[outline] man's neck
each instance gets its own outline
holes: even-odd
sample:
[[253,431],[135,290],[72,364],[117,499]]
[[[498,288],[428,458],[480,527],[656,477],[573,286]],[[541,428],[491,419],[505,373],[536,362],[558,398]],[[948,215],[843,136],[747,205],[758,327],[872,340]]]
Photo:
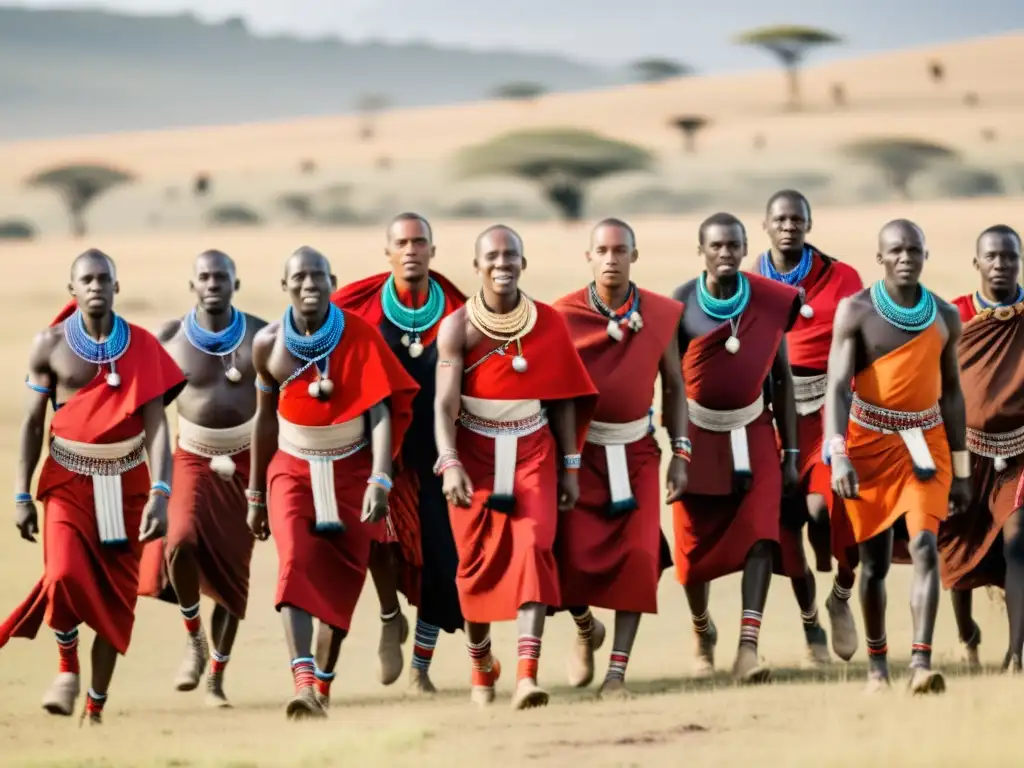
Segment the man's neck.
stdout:
[[605,286],[595,282],[596,292],[598,296],[607,308],[615,311],[621,308],[625,303],[629,295],[630,287],[628,280],[624,285],[618,286]]
[[773,246],[770,250],[770,257],[776,270],[783,273],[793,271],[799,264],[803,255],[803,247],[797,250],[791,250],[783,251]]
[[416,280],[409,280],[393,272],[396,291],[401,295],[411,297],[414,302],[418,305],[427,294],[429,290],[429,282],[430,278],[429,273],[425,274],[420,278]]
[[885,287],[886,291],[890,298],[898,305],[904,308],[909,309],[916,306],[921,297],[919,291],[920,286],[916,282],[909,285],[895,286],[885,281]]
[[112,311],[109,311],[100,316],[94,316],[89,314],[83,313],[83,323],[86,331],[90,337],[97,341],[104,340],[109,337],[113,329],[114,315]]
[[211,313],[201,306],[197,306],[196,319],[199,326],[211,332],[216,333],[220,332],[227,328],[230,323],[232,315],[230,304],[225,311],[218,313]]
[[295,329],[301,335],[311,335],[315,333],[324,325],[329,309],[315,315],[304,315],[300,313],[293,307],[292,312],[292,317]]
[[1018,286],[1014,285],[1004,290],[995,289],[983,283],[980,290],[981,295],[987,302],[995,304],[1005,304],[1016,298],[1018,291]]
[[737,291],[738,287],[738,273],[734,275],[722,277],[715,277],[708,273],[705,284],[710,294],[716,298],[723,299],[731,298]]
[[483,292],[484,305],[492,312],[496,314],[506,314],[514,310],[518,304],[520,299],[520,293],[518,287],[514,293],[497,295],[489,293],[486,289]]

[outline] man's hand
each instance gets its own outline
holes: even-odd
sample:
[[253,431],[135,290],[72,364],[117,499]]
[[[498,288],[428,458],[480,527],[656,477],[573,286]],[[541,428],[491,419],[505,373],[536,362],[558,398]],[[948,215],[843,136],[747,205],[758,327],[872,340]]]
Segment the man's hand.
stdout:
[[800,480],[799,469],[799,454],[794,451],[787,451],[783,453],[782,468],[783,495],[787,496],[793,493],[798,489]]
[[844,456],[833,455],[831,459],[832,473],[832,490],[843,499],[854,499],[859,498],[859,483],[857,475],[848,457]]
[[39,533],[37,508],[34,501],[29,500],[24,502],[17,502],[15,508],[15,522],[22,538],[34,544],[36,540],[34,537]]
[[955,515],[964,513],[969,509],[972,498],[971,478],[954,478],[951,485],[949,497],[949,511],[951,515]]
[[443,476],[443,493],[449,503],[459,507],[469,508],[471,504],[471,499],[474,491],[469,477],[461,463],[445,469]]
[[161,494],[151,493],[143,511],[140,529],[139,541],[143,543],[161,538],[165,535],[167,526],[167,498]]
[[580,495],[578,479],[578,473],[574,471],[562,471],[559,481],[558,510],[562,512],[566,512],[571,510],[575,507]]
[[671,504],[680,501],[688,485],[688,472],[689,466],[687,461],[678,456],[673,456],[668,466],[666,476],[666,493],[665,504]]
[[361,522],[368,523],[376,523],[386,518],[389,512],[388,501],[388,491],[376,482],[370,482],[367,486],[364,496],[362,506]]
[[247,521],[248,527],[256,539],[260,541],[265,541],[270,537],[270,533],[268,515],[268,511],[265,504],[255,504],[251,502],[248,504]]

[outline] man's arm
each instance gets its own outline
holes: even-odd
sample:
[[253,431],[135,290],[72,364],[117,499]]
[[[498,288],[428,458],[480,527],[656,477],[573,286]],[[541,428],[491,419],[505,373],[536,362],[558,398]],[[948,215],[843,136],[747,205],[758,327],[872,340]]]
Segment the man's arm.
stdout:
[[549,412],[549,423],[561,456],[563,457],[577,454],[576,403],[574,399],[551,401],[546,404]]
[[145,433],[145,441],[150,475],[152,483],[162,482],[170,486],[172,478],[172,465],[169,432],[169,428],[162,396],[149,400],[143,407],[142,411]]
[[456,422],[460,413],[462,387],[465,333],[463,313],[459,311],[443,319],[438,332],[437,343],[438,362],[436,371],[435,420],[435,438],[438,456],[454,453],[456,441]]
[[953,452],[966,451],[966,409],[959,376],[960,370],[957,349],[962,327],[961,319],[957,310],[952,307],[939,305],[949,334],[941,356],[941,392],[939,404],[950,448]]
[[264,495],[266,488],[266,477],[269,464],[277,448],[278,427],[277,416],[279,393],[279,386],[269,371],[269,361],[276,339],[276,330],[269,327],[260,331],[254,339],[252,355],[256,376],[257,397],[250,451],[250,474],[249,489]]
[[852,403],[851,383],[855,374],[856,358],[856,332],[855,309],[852,305],[853,299],[849,298],[839,301],[834,319],[833,336],[828,359],[824,421],[825,431],[824,436],[826,447],[835,436],[845,437]]
[[661,380],[663,423],[672,441],[688,437],[688,412],[685,385],[682,373],[678,339],[678,334],[673,334],[668,346],[663,354],[659,363],[659,372]]
[[156,335],[161,344],[166,344],[176,336],[181,327],[181,319],[176,319],[165,322],[159,329]]
[[780,435],[783,450],[790,454],[798,449],[797,425],[797,416],[795,404],[794,383],[788,357],[788,348],[784,337],[780,344],[771,370],[772,386],[772,403],[773,417]]
[[48,331],[44,331],[37,335],[32,343],[29,356],[27,380],[28,389],[25,414],[20,431],[19,456],[15,481],[15,494],[30,494],[31,481],[41,454],[44,438],[45,420],[48,400],[57,385],[56,377],[50,367],[50,355],[52,348],[52,338]]
[[371,437],[372,463],[372,473],[386,475],[390,478],[392,474],[392,422],[389,406],[382,402],[373,406],[367,414],[369,422]]

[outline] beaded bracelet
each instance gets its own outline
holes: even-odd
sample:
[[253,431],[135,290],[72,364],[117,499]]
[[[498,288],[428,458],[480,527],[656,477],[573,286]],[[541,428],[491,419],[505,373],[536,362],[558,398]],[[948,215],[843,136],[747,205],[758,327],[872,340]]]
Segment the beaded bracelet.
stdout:
[[261,508],[265,507],[264,496],[263,492],[255,489],[247,489],[245,495],[246,495],[247,505],[254,507]]
[[581,468],[582,462],[581,454],[575,453],[577,454],[568,454],[564,456],[563,461],[564,470],[572,472],[577,471]]
[[688,462],[692,459],[692,443],[690,439],[685,437],[673,438],[671,442],[672,455]]
[[367,481],[368,484],[375,484],[381,487],[386,491],[390,492],[393,486],[393,483],[390,477],[384,473],[377,472],[372,474]]
[[455,466],[463,466],[458,457],[458,452],[453,449],[449,449],[439,454],[438,458],[433,467],[433,473],[437,476],[442,475],[446,470]]
[[171,494],[171,489],[170,485],[163,481],[156,481],[151,485],[150,493],[162,496],[169,499]]
[[30,503],[34,500],[31,493],[16,493],[14,499],[16,504],[23,504]]

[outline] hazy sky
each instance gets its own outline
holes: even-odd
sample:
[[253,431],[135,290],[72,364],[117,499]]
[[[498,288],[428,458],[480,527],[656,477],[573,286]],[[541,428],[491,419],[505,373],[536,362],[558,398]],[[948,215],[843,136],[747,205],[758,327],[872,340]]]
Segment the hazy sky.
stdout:
[[351,40],[371,38],[427,41],[474,48],[495,47],[557,52],[571,57],[614,66],[644,55],[670,56],[706,71],[723,71],[771,65],[766,55],[730,44],[731,37],[743,28],[773,23],[800,23],[826,27],[849,38],[846,46],[814,55],[814,61],[1024,28],[1024,2],[1017,0],[765,0],[502,0],[170,0],[0,0],[0,4],[13,4],[34,7],[105,7],[139,13],[170,13],[188,10],[213,21],[232,15],[242,15],[257,33],[287,32],[312,36],[332,34]]

